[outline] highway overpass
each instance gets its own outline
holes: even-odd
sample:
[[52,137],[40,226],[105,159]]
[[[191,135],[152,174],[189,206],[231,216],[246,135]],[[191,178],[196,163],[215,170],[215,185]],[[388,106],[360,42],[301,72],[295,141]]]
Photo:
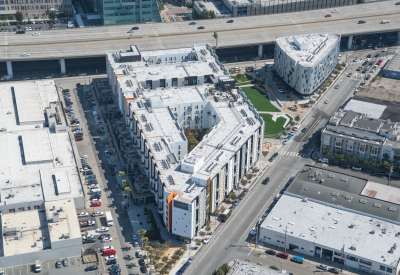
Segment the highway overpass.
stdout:
[[[218,32],[218,48],[224,48],[246,46],[259,46],[259,55],[262,55],[262,45],[274,43],[276,37],[298,34],[334,32],[340,33],[345,36],[396,31],[400,31],[400,5],[394,5],[398,0],[386,1],[340,7],[340,12],[332,14],[330,18],[325,17],[326,13],[331,13],[332,9],[325,9],[290,13],[234,18],[234,23],[226,23],[227,19],[202,20],[197,21],[197,25],[188,25],[188,22],[141,24],[140,29],[131,34],[127,33],[133,25],[115,26],[42,31],[40,36],[33,36],[29,33],[22,35],[17,35],[13,33],[0,33],[1,46],[0,55],[0,62],[7,62],[8,73],[12,75],[12,61],[60,60],[61,72],[65,74],[65,59],[104,56],[105,52],[111,50],[127,50],[131,44],[138,45],[140,50],[148,50],[183,47],[198,43],[208,43],[215,46],[214,32]],[[379,24],[383,20],[389,20],[390,24]],[[358,20],[366,20],[366,24],[358,24]],[[29,53],[29,56],[21,56],[22,53]],[[200,26],[204,26],[204,29],[196,29]]]

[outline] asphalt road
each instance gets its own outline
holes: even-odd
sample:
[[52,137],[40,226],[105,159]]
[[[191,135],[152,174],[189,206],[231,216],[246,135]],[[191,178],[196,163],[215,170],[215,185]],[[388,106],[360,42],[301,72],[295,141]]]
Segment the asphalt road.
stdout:
[[[114,225],[110,227],[109,233],[113,239],[111,242],[101,243],[99,239],[95,244],[88,244],[84,245],[84,249],[92,248],[98,251],[101,247],[111,245],[117,250],[118,261],[122,270],[121,274],[125,275],[133,273],[139,273],[139,266],[138,261],[133,254],[135,250],[131,236],[133,232],[129,218],[126,212],[122,211],[121,206],[121,202],[123,201],[122,192],[116,188],[116,177],[112,176],[108,167],[108,158],[104,155],[105,145],[100,142],[101,135],[98,134],[96,128],[100,126],[95,124],[93,114],[93,108],[89,106],[86,97],[85,92],[81,90],[77,91],[73,89],[78,81],[82,84],[89,79],[81,77],[75,77],[71,78],[65,78],[57,80],[58,85],[64,89],[68,88],[71,92],[71,99],[74,103],[73,108],[80,121],[80,127],[83,128],[84,140],[76,142],[78,150],[80,155],[88,155],[88,161],[97,177],[100,186],[103,191],[101,198],[102,200],[102,207],[91,208],[81,211],[86,211],[90,213],[94,211],[111,211],[114,221]],[[94,230],[98,227],[107,226],[104,217],[89,218],[96,220],[96,226],[87,229]],[[100,266],[103,275],[108,267],[100,255]],[[136,267],[130,266],[135,263]]]
[[[189,26],[187,22],[141,24],[140,29],[131,34],[126,33],[131,26],[116,26],[96,28],[85,28],[46,32],[39,36],[19,35],[8,33],[0,33],[1,46],[0,51],[0,61],[11,60],[51,59],[68,57],[99,56],[110,50],[127,50],[131,44],[137,44],[141,50],[151,50],[184,47],[199,43],[215,44],[214,32],[218,32],[218,45],[222,48],[249,45],[267,44],[273,42],[278,37],[299,34],[335,31],[343,35],[382,32],[386,32],[399,29],[400,21],[400,6],[395,6],[395,0],[377,2],[360,5],[341,7],[340,13],[336,13],[330,18],[324,17],[327,13],[331,13],[331,9],[324,9],[293,13],[256,16],[257,20],[252,17],[235,18],[235,23],[227,24],[225,19],[205,20],[199,21],[197,25]],[[367,24],[357,24],[359,19],[365,19]],[[379,24],[383,20],[390,20],[391,24]],[[21,53],[29,53],[30,57],[21,57]],[[200,25],[205,26],[203,30],[196,29]]]

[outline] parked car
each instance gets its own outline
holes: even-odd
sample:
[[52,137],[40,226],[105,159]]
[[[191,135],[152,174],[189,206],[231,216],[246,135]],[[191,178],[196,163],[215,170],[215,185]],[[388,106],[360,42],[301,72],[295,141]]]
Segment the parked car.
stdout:
[[100,202],[92,202],[91,205],[91,207],[99,207],[103,204]]
[[85,268],[85,272],[91,271],[98,270],[98,266],[96,265],[90,265],[92,266],[88,266]]
[[283,259],[287,259],[289,255],[288,254],[283,252],[280,252],[276,254],[276,256]]
[[104,238],[100,241],[103,243],[112,241],[112,238],[111,237],[107,237],[105,238]]
[[117,255],[110,255],[106,257],[105,260],[108,261],[115,259],[117,259]]
[[332,268],[334,267],[330,268],[329,267],[328,271],[335,274],[339,274],[340,272],[340,270],[336,268]]
[[98,228],[97,227],[96,232],[108,232],[109,230],[109,228],[107,227],[100,227],[102,228]]
[[208,236],[204,238],[202,242],[204,243],[202,244],[207,244],[210,240],[210,236]]
[[267,184],[269,181],[269,177],[266,177],[262,182],[262,184]]
[[328,266],[327,265],[319,264],[316,266],[316,268],[326,271],[328,270]]
[[275,250],[271,249],[269,249],[264,252],[270,255],[276,255],[277,254]]
[[83,217],[87,217],[90,215],[86,212],[82,212],[78,214],[78,218]]
[[108,250],[113,250],[114,249],[113,246],[105,246],[99,250],[103,251]]

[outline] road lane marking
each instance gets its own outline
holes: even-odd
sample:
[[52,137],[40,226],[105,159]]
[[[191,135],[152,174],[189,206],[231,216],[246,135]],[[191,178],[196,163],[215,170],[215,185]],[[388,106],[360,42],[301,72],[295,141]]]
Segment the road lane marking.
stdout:
[[248,254],[249,256],[251,254],[254,249],[254,247],[253,247]]
[[303,142],[304,138],[308,136],[308,135],[313,129],[316,125],[319,120],[321,119],[322,115],[321,113],[319,116],[313,123],[310,127],[308,131],[305,133],[300,141],[301,142]]

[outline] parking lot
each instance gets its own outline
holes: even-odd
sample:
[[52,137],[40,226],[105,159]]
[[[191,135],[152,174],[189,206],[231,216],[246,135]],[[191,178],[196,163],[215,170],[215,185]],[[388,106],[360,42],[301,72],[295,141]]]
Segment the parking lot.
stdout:
[[[31,32],[40,31],[52,31],[56,30],[67,29],[67,20],[65,19],[61,20],[63,21],[57,20],[59,21],[53,24],[53,23],[46,22],[46,20],[34,22],[36,23],[34,25],[32,21],[29,25],[28,21],[25,21],[20,24],[21,30],[25,30],[27,32],[24,34],[30,34]],[[16,22],[15,23],[11,22],[13,23],[0,23],[0,32],[15,32],[18,30],[18,26]]]

